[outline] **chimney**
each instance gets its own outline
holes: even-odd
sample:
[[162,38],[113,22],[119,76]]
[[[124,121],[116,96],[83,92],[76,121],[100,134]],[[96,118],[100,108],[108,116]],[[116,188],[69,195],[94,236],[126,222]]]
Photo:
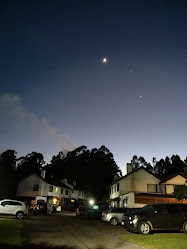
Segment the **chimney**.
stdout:
[[76,180],[73,181],[73,186],[76,187]]
[[44,180],[45,179],[46,171],[47,170],[41,170],[41,176]]
[[67,178],[66,178],[61,181],[65,184],[67,184]]
[[131,171],[132,173],[132,164],[131,163],[127,163],[126,165],[127,173],[128,175]]
[[120,177],[118,175],[114,175],[114,181],[115,181]]

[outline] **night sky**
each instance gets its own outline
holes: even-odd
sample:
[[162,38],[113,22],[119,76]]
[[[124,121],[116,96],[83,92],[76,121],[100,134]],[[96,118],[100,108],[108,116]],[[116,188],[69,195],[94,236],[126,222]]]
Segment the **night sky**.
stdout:
[[[92,0],[65,0],[38,0],[16,1],[2,0],[0,4],[0,147],[0,153],[8,149],[13,149],[18,152],[18,158],[34,151],[42,153],[47,162],[61,150],[67,152],[85,144],[89,149],[98,148],[104,144],[113,154],[116,162],[124,174],[126,163],[130,162],[134,155],[143,156],[147,162],[152,162],[152,158],[160,159],[177,153],[183,161],[187,155],[187,1],[157,0],[153,1],[133,0]],[[103,58],[107,58],[107,63],[102,62]]]

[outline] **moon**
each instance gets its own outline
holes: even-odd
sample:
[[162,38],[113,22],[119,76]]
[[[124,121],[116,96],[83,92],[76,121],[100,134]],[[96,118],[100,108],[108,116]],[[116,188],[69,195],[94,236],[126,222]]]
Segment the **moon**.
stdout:
[[103,62],[104,64],[108,62],[107,59],[108,58],[103,58],[102,60],[102,64]]

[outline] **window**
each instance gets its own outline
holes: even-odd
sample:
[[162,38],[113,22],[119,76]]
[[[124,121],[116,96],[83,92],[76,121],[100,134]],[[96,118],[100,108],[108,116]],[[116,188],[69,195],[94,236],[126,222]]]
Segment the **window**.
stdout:
[[152,193],[159,193],[160,191],[160,186],[156,184],[147,184],[147,192]]
[[68,190],[66,188],[66,195],[68,195]]
[[63,194],[63,188],[61,188],[61,194]]
[[109,190],[109,194],[111,194],[111,187]]
[[179,211],[178,205],[172,204],[168,205],[166,205],[168,212],[168,213],[172,214],[176,214],[180,212]]
[[9,205],[10,205],[10,201],[3,201],[1,204],[2,206]]
[[119,183],[117,183],[117,192],[119,192]]
[[10,201],[10,204],[8,205],[18,206],[22,206],[22,204],[18,202],[14,201]]
[[57,186],[55,189],[55,193],[58,193],[59,188]]
[[38,191],[39,189],[39,185],[38,184],[34,184],[33,187],[33,191]]
[[166,213],[165,205],[156,205],[158,206],[154,206],[154,209],[155,213],[159,214],[163,214]]
[[49,192],[53,192],[53,186],[49,186]]

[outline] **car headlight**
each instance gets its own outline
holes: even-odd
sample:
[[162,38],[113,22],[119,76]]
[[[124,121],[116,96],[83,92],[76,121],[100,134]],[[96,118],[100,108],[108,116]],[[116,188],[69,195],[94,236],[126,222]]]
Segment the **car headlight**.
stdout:
[[138,218],[138,216],[136,215],[132,216],[129,216],[129,220],[133,220]]

